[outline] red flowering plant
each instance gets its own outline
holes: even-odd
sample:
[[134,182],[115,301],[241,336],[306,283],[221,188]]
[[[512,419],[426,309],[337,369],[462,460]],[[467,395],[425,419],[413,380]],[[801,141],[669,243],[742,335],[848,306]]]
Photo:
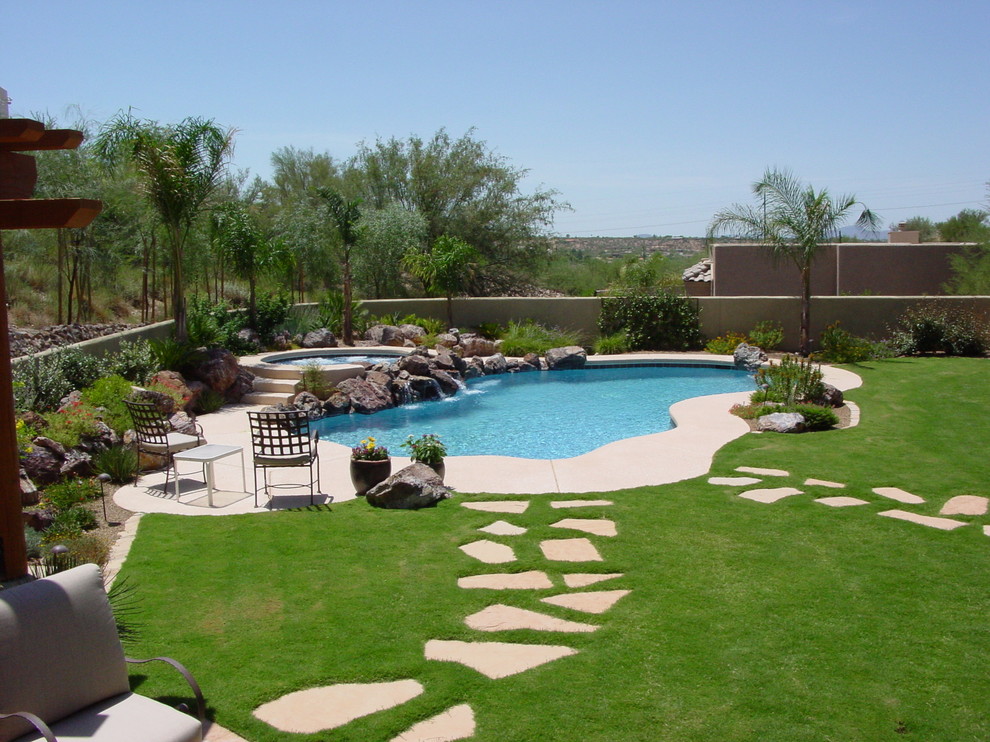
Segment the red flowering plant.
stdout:
[[95,408],[76,399],[55,412],[43,415],[48,424],[45,429],[45,436],[69,448],[77,447],[84,438],[95,437],[98,433],[98,423],[100,419],[97,414]]

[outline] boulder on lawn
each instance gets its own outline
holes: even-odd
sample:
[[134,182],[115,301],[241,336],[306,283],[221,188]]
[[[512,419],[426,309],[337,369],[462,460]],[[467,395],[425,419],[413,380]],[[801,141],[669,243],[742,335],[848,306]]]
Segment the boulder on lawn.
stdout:
[[366,493],[366,499],[372,506],[390,509],[415,509],[434,506],[440,501],[451,496],[452,490],[444,485],[442,480],[432,468],[420,463],[414,463],[389,477]]
[[805,431],[805,419],[800,413],[772,413],[758,418],[757,423],[758,430],[765,431],[783,433],[799,433]]
[[587,354],[584,348],[580,346],[565,346],[567,347],[554,348],[550,349],[546,352],[545,356],[549,370],[579,369],[585,366],[587,358]]

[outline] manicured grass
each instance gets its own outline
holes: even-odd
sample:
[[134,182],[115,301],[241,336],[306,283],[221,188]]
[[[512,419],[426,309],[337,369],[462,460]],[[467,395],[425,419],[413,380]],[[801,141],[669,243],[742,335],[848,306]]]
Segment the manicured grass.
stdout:
[[[768,506],[737,497],[743,488],[708,485],[705,479],[607,494],[615,506],[578,511],[551,510],[549,495],[534,496],[526,514],[505,516],[465,510],[456,499],[420,512],[377,511],[358,501],[310,511],[220,518],[146,517],[124,570],[142,595],[144,634],[133,654],[169,653],[188,663],[203,685],[216,720],[252,740],[389,740],[415,722],[466,701],[476,713],[479,740],[767,740],[792,741],[985,740],[990,734],[985,700],[990,696],[988,616],[990,609],[990,540],[981,531],[990,518],[969,518],[974,524],[948,533],[875,515],[895,507],[935,516],[944,501],[956,494],[988,495],[986,452],[990,437],[987,360],[901,359],[857,367],[867,384],[847,395],[861,405],[864,422],[856,429],[798,436],[749,435],[728,445],[717,457],[711,474],[729,476],[738,465],[787,469],[791,477],[768,479],[766,486],[795,486],[807,492]],[[283,734],[252,718],[252,708],[291,691],[320,684],[405,679],[422,681],[426,693],[395,709],[359,719],[337,730],[310,735]],[[492,681],[461,665],[423,660],[423,644],[431,638],[566,644],[580,653],[512,677]],[[481,565],[456,548],[481,536],[512,545],[520,559],[509,570],[545,569],[559,586],[550,592],[459,590],[456,577],[507,568]],[[482,633],[466,628],[463,617],[498,602],[601,625],[596,633],[559,635],[525,631]],[[592,537],[606,561],[575,565],[546,562],[538,548],[539,540],[584,535],[548,527],[561,517],[610,517],[619,525],[617,539]],[[574,571],[624,572],[626,576],[588,589],[630,588],[633,592],[600,617],[541,604],[538,598],[564,591],[559,575]],[[898,486],[926,498],[925,506],[905,506],[870,493],[877,486]],[[486,537],[475,529],[501,518],[531,529],[524,537]],[[834,494],[858,496],[871,504],[834,510],[812,500]],[[156,670],[140,690],[160,694],[177,686]],[[803,488],[807,477],[844,482],[845,491]]]

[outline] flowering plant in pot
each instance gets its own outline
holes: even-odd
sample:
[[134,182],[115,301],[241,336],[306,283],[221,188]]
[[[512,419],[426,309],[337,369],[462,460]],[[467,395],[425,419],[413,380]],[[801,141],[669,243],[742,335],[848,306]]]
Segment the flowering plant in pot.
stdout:
[[445,445],[436,434],[423,434],[418,439],[410,435],[400,446],[409,450],[412,461],[424,464],[434,469],[442,479],[445,471],[444,458],[447,454]]
[[391,462],[387,447],[378,445],[375,438],[369,436],[351,449],[350,474],[357,495],[363,495],[370,489],[387,478],[391,473]]

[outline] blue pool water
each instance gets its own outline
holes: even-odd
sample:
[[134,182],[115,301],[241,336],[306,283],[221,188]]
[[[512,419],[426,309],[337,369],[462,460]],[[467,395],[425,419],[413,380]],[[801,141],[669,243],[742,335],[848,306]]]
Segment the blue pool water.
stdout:
[[408,454],[400,445],[408,435],[438,434],[447,446],[448,455],[496,455],[538,459],[567,458],[583,454],[613,441],[670,430],[669,406],[681,400],[698,396],[739,391],[753,391],[756,385],[746,372],[730,368],[655,366],[638,366],[511,374],[483,377],[469,381],[466,389],[447,399],[406,405],[371,415],[354,414],[323,419],[314,423],[324,439],[352,447],[372,435],[396,457]]

